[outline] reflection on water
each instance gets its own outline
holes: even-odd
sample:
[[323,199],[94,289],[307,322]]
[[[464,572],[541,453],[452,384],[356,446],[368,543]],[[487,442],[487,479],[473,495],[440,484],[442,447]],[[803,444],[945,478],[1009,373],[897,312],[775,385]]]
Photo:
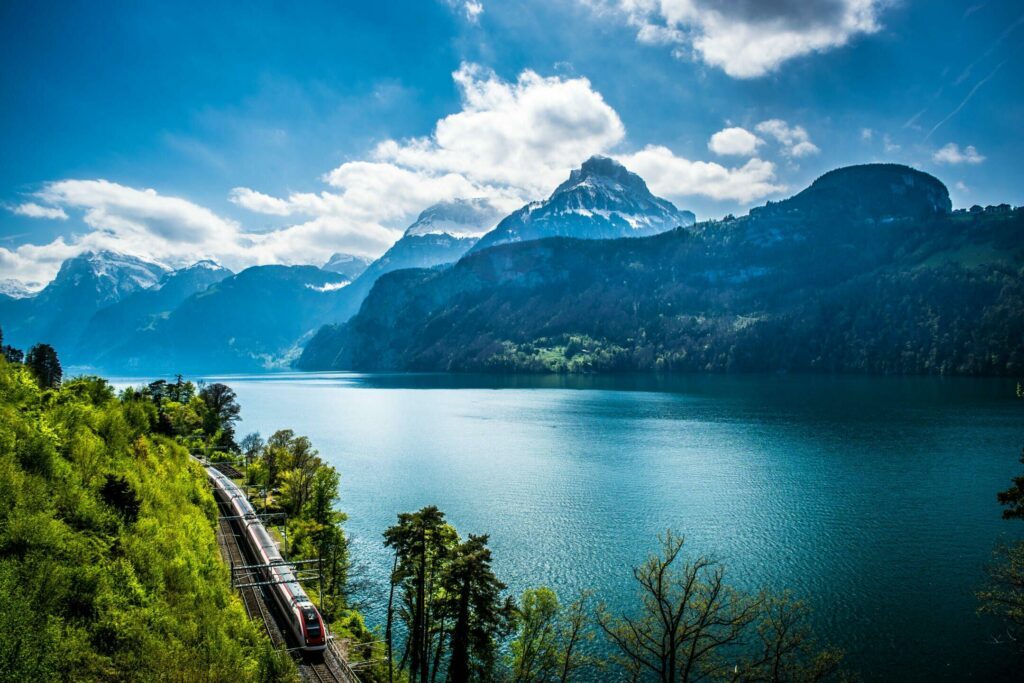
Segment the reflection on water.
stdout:
[[[1013,384],[1004,381],[770,376],[764,377],[365,375],[330,373],[221,378],[237,390],[245,420],[239,431],[271,432],[284,426],[311,437],[323,456],[342,472],[342,496],[357,554],[380,587],[391,565],[379,540],[397,513],[436,503],[463,533],[490,533],[498,574],[517,592],[528,585],[549,584],[565,596],[590,586],[614,606],[630,599],[629,568],[655,547],[655,534],[669,527],[685,532],[692,552],[710,553],[727,563],[736,583],[791,589],[815,607],[818,632],[848,651],[851,663],[869,678],[916,680],[1009,677],[1001,651],[986,643],[995,627],[975,616],[974,592],[996,539],[1021,530],[1001,520],[994,496],[1020,468],[1017,457],[1024,440],[1024,406],[1013,399]],[[380,608],[369,609],[370,621],[380,623]]]

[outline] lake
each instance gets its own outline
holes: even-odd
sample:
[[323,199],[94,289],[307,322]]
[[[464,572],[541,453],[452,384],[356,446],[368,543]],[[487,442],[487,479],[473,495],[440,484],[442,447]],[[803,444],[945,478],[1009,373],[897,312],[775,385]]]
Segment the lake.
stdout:
[[[733,582],[746,588],[790,589],[814,608],[817,634],[847,651],[849,665],[870,680],[1005,679],[1014,675],[1005,652],[990,641],[998,626],[976,616],[974,594],[996,541],[1024,533],[1024,523],[1003,521],[995,497],[1021,469],[1018,459],[1024,440],[1024,404],[1014,398],[1013,382],[963,379],[759,376],[755,377],[518,377],[415,375],[362,375],[331,373],[220,377],[236,390],[244,413],[239,433],[290,428],[311,438],[324,459],[342,472],[342,507],[348,514],[354,555],[381,595],[392,562],[379,541],[398,513],[435,503],[462,533],[490,533],[496,572],[516,593],[528,586],[548,584],[565,600],[590,587],[613,606],[628,604],[633,592],[629,569],[656,548],[656,535],[668,527],[686,534],[689,553],[712,554],[727,565]],[[382,623],[382,601],[367,611],[370,623]]]

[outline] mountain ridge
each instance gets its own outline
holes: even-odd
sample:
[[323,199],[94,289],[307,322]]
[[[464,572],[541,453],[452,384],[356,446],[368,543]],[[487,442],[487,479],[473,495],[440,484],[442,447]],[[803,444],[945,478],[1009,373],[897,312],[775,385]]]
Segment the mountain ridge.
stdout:
[[646,236],[695,223],[693,212],[679,210],[670,201],[653,196],[642,178],[609,157],[595,156],[585,161],[580,168],[572,170],[568,179],[559,185],[547,199],[529,203],[503,219],[494,229],[483,236],[473,248],[474,252],[500,244],[561,236],[591,239],[605,239]]
[[1024,219],[1022,209],[1003,215],[949,213],[948,193],[939,179],[903,166],[868,165],[834,171],[791,198],[759,208],[740,218],[711,221],[649,237],[603,241],[557,238],[503,245],[471,253],[447,271],[402,271],[382,277],[350,323],[321,328],[296,364],[303,369],[454,371],[809,371],[964,374],[1009,374],[1021,368],[1024,333],[1024,257],[1020,237]]

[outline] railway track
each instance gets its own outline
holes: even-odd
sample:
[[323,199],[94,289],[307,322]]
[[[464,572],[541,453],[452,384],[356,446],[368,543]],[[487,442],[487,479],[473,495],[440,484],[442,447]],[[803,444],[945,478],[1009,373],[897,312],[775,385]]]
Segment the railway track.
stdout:
[[[328,649],[319,655],[305,655],[296,649],[289,632],[279,624],[273,603],[264,592],[263,587],[243,587],[238,589],[250,619],[261,623],[275,648],[288,652],[296,661],[300,674],[304,680],[320,683],[360,683],[348,664],[336,652],[333,643],[329,643]],[[236,525],[232,520],[224,519],[224,515],[228,513],[222,502],[218,501],[218,508],[221,514],[218,520],[217,536],[223,557],[232,564],[237,566],[254,563],[239,534]]]

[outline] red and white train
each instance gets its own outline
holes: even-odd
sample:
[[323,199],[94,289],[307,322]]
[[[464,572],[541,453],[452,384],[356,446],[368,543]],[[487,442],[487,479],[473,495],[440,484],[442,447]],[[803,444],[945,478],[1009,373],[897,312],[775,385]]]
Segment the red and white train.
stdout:
[[281,555],[277,545],[260,520],[246,497],[231,479],[213,467],[206,467],[207,474],[213,484],[216,496],[228,506],[242,531],[242,537],[259,565],[260,580],[268,583],[267,587],[273,595],[303,651],[312,652],[326,650],[329,635],[321,616],[296,578],[294,572]]

